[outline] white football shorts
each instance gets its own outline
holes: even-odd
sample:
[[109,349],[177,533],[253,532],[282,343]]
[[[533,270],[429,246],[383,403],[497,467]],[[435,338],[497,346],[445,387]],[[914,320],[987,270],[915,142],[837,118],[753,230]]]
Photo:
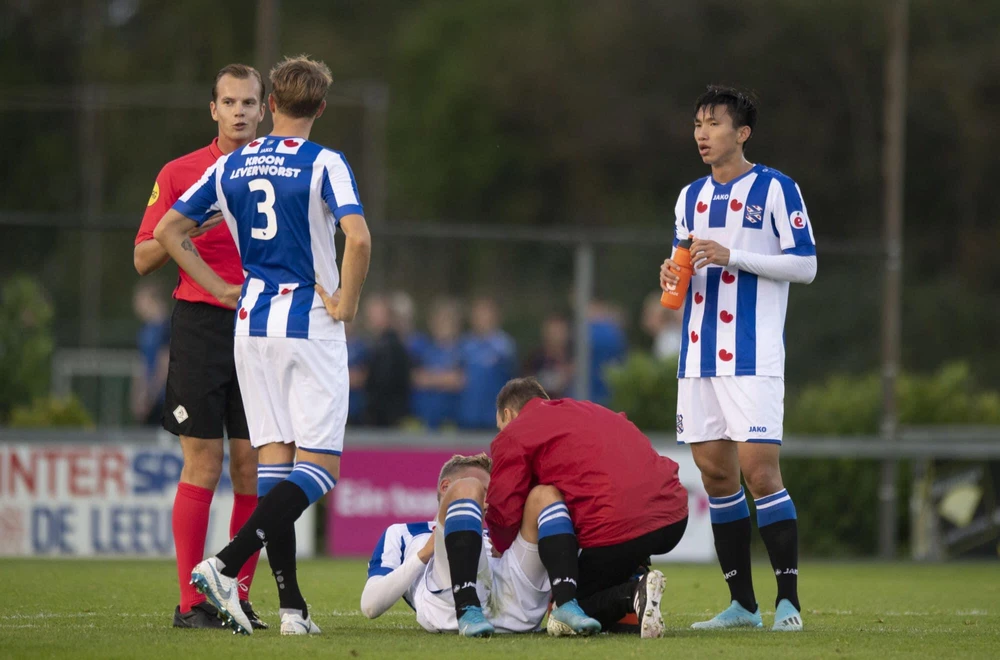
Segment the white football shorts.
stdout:
[[782,444],[784,381],[779,377],[761,376],[723,376],[679,378],[676,427],[678,444],[691,444],[722,439],[740,442]]
[[237,374],[249,428],[252,446],[256,448],[271,443],[293,444],[308,451],[341,455],[348,412],[349,384],[346,341],[272,337],[236,336],[234,352]]
[[[551,591],[546,571],[539,558],[537,545],[526,542],[519,534],[510,548],[499,558],[492,557],[485,541],[481,559],[477,587],[484,614],[499,633],[523,633],[537,631],[548,609]],[[446,552],[439,553],[445,546],[443,526],[439,525],[435,527],[435,553],[418,582],[414,597],[414,606],[418,623],[428,632],[456,632],[458,628]]]

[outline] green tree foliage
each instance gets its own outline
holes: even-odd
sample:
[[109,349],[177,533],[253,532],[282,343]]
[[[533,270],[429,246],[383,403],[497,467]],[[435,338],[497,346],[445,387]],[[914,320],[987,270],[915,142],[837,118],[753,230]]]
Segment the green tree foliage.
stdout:
[[80,401],[73,396],[63,399],[48,396],[35,399],[31,405],[17,406],[12,410],[8,426],[12,428],[30,428],[34,429],[57,428],[93,428],[94,424],[90,415]]
[[[972,375],[969,365],[956,362],[946,364],[931,374],[903,373],[897,382],[897,391],[900,424],[904,426],[967,425],[1000,426],[1000,392],[983,388]],[[881,379],[877,373],[858,375],[833,375],[822,382],[799,389],[786,388],[784,429],[786,433],[817,435],[873,435],[878,432],[881,407]],[[632,353],[622,365],[608,368],[607,375],[612,393],[612,408],[626,412],[631,420],[646,431],[673,431],[675,427],[677,380],[676,360],[658,360],[644,353]]]
[[[800,535],[805,553],[832,556],[873,554],[876,546],[876,520],[880,467],[877,461],[854,459],[785,459],[782,470],[783,482],[793,495],[800,513]],[[881,406],[881,381],[877,373],[857,376],[836,375],[799,391],[786,389],[784,433],[824,436],[849,435],[873,435],[877,433]],[[951,362],[930,375],[903,374],[898,381],[898,400],[901,425],[917,427],[968,425],[1000,425],[1000,392],[982,389],[972,376],[968,364]],[[612,408],[625,411],[631,420],[646,431],[674,432],[677,383],[675,361],[659,361],[643,354],[632,354],[623,365],[608,370],[612,391]],[[908,510],[900,510],[899,541],[905,545]],[[903,469],[899,489],[904,501],[908,488],[908,472]]]
[[0,289],[0,420],[5,419],[13,406],[29,403],[48,392],[51,356],[53,349],[51,330],[53,311],[46,294],[35,279],[25,276],[18,276],[5,281]]

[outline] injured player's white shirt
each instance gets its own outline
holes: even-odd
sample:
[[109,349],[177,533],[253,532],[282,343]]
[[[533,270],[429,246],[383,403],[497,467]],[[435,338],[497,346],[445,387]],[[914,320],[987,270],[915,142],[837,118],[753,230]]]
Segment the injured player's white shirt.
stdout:
[[426,565],[420,560],[418,553],[430,539],[433,528],[436,522],[402,523],[392,525],[385,530],[376,546],[368,566],[368,578],[361,599],[361,611],[369,618],[376,618],[389,609],[401,598],[412,608],[418,579],[422,576]]
[[[434,522],[424,523],[395,524],[387,528],[377,544],[369,565],[368,578],[361,597],[361,611],[369,618],[375,618],[383,614],[402,598],[415,612],[418,624],[429,632],[457,631],[457,620],[451,589],[450,571],[442,528]],[[519,547],[520,553],[507,551],[504,557],[494,559],[488,533],[484,530],[481,556],[476,588],[485,615],[496,627],[498,632],[527,632],[538,629],[548,605],[550,590],[543,567],[537,557],[537,546],[518,540],[525,548]],[[532,548],[529,554],[537,565],[530,572],[539,584],[534,586],[519,563],[523,559],[526,546]],[[434,534],[435,552],[426,565],[420,560],[419,553]]]

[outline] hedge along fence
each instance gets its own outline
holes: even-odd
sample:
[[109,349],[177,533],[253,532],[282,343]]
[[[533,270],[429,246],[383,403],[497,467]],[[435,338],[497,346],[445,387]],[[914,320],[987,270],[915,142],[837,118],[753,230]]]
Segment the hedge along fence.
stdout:
[[[783,482],[793,497],[799,513],[800,537],[803,552],[816,556],[872,555],[877,546],[877,492],[880,474],[879,461],[856,459],[789,459],[782,461]],[[875,435],[878,431],[881,408],[881,379],[876,373],[857,376],[836,376],[785,395],[785,435]],[[897,384],[901,426],[963,425],[1000,425],[1000,393],[982,390],[974,381],[966,363],[950,363],[931,374],[903,374]],[[631,354],[624,364],[607,370],[614,409],[625,411],[633,422],[646,432],[671,432],[675,429],[677,385],[675,361],[659,361],[645,354]],[[901,505],[898,526],[899,540],[905,545],[908,539],[909,510]],[[900,502],[907,502],[910,471],[904,465],[900,472]]]

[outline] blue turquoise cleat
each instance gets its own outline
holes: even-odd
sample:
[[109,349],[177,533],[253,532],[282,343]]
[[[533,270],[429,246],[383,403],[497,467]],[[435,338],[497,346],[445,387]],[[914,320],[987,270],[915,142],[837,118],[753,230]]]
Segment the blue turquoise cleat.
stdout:
[[589,635],[599,633],[602,625],[597,620],[587,616],[580,607],[575,598],[554,609],[548,614],[547,631],[550,636]]
[[783,599],[777,604],[775,615],[775,621],[771,631],[782,632],[795,632],[802,631],[803,625],[800,612],[787,599]]
[[485,617],[480,607],[473,606],[465,608],[461,617],[458,621],[458,630],[460,636],[469,637],[489,637],[495,632],[495,628]]
[[716,630],[738,628],[763,628],[759,607],[755,612],[750,612],[734,599],[728,608],[710,620],[692,624],[692,629],[705,630]]

